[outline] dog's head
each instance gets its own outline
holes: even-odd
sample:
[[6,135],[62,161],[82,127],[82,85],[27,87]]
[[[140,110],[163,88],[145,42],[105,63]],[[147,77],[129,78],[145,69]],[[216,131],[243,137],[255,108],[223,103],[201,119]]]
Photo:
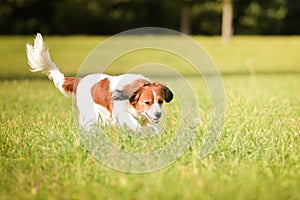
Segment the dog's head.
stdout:
[[136,109],[139,113],[147,118],[149,122],[157,124],[163,113],[162,109],[162,106],[163,102],[169,103],[173,98],[173,94],[169,88],[162,84],[158,82],[154,82],[152,83],[146,83],[141,86],[135,91],[132,94],[129,99],[129,101],[132,107]]

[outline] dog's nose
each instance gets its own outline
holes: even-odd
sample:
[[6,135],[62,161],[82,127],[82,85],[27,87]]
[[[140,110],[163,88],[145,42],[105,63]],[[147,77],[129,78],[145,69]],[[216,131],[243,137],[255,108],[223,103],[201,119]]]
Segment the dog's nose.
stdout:
[[160,118],[162,116],[162,112],[157,112],[159,111],[155,112],[155,114],[156,118]]

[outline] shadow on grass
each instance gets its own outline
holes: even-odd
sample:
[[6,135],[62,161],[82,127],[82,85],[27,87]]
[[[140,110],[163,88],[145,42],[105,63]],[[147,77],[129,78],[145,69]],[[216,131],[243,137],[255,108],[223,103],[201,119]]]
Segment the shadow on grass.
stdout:
[[[228,76],[239,76],[258,75],[300,75],[300,71],[287,71],[284,70],[280,71],[260,71],[253,73],[249,73],[248,71],[230,72],[223,72],[222,71],[221,76],[225,77]],[[4,76],[0,75],[0,81],[11,80],[48,80],[48,79],[45,75],[41,74],[42,75],[25,75],[21,76],[11,75],[6,75]],[[172,78],[171,74],[170,76],[169,76],[165,74],[154,74],[151,76],[159,78]],[[186,77],[199,77],[199,74],[187,73],[186,74],[182,74]],[[75,74],[69,74],[66,76],[70,77],[74,77],[77,75]],[[202,76],[210,76],[214,74],[212,74],[202,74]]]

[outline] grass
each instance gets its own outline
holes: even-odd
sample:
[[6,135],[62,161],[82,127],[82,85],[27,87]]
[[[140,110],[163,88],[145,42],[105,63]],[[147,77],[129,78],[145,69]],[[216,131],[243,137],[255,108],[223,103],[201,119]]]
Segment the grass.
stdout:
[[[51,82],[45,79],[28,79],[39,75],[26,73],[27,68],[24,58],[24,46],[18,44],[31,39],[27,37],[0,37],[1,41],[10,41],[11,45],[3,43],[0,48],[2,79],[0,83],[0,110],[0,193],[1,199],[299,199],[300,173],[300,101],[299,92],[300,78],[299,71],[300,62],[294,52],[299,46],[299,37],[238,37],[227,47],[218,43],[219,38],[196,37],[206,48],[216,62],[225,63],[220,67],[222,74],[227,97],[226,116],[222,136],[211,153],[204,159],[199,159],[199,152],[203,141],[203,137],[210,121],[210,97],[203,82],[196,77],[186,77],[194,89],[200,108],[199,112],[201,119],[195,139],[184,155],[170,166],[155,172],[142,174],[123,173],[106,167],[88,153],[77,133],[72,111],[72,101],[64,97],[56,90]],[[57,64],[62,63],[62,71],[74,74],[76,70],[68,65],[78,66],[85,55],[75,48],[83,38],[88,41],[82,49],[83,52],[88,52],[99,38],[81,36],[62,38],[58,37],[48,38]],[[143,142],[126,135],[119,135],[117,130],[113,138],[117,145],[131,151],[143,152],[150,145],[150,150],[161,147],[159,138]],[[267,48],[268,44],[282,43],[290,48],[278,49],[279,52],[289,52],[289,60],[281,59],[271,48],[267,50],[266,58],[257,51],[253,43],[262,43],[262,48]],[[262,63],[253,71],[247,71],[244,61],[247,57],[245,48],[255,58],[253,63]],[[165,107],[171,111],[179,109],[175,101]],[[172,132],[162,136],[162,140],[168,142],[169,137],[173,137]],[[233,52],[241,52],[238,58],[227,57]],[[5,68],[6,64],[11,62],[15,68]],[[172,82],[172,78],[162,77],[163,81]],[[64,51],[62,45],[72,45]],[[72,60],[72,52],[76,55]],[[123,63],[127,66],[126,58]]]
[[[282,37],[252,37],[254,36],[235,37],[230,45],[222,45],[219,37],[203,37],[195,36],[194,38],[209,54],[213,59],[222,74],[245,74],[268,73],[287,73],[300,72],[299,62],[297,58],[300,50],[300,40],[298,36]],[[52,58],[62,69],[65,74],[76,74],[87,55],[100,43],[105,41],[106,37],[86,36],[71,36],[62,38],[57,36],[45,36],[44,38],[50,50]],[[0,67],[1,71],[0,78],[4,79],[43,77],[41,74],[34,74],[29,71],[26,63],[25,44],[34,42],[32,36],[23,37],[25,36],[3,36],[0,37],[1,49],[0,60],[1,58]],[[184,68],[188,65],[183,61],[167,53],[147,50],[141,51],[134,51],[128,55],[120,57],[111,67],[111,73],[122,73],[119,71],[126,71],[129,67],[136,66],[150,62],[163,61],[174,68],[183,70],[183,73],[190,74],[195,72]],[[172,42],[169,47],[172,48]],[[138,38],[135,42],[139,42]],[[101,59],[97,62],[101,63]]]

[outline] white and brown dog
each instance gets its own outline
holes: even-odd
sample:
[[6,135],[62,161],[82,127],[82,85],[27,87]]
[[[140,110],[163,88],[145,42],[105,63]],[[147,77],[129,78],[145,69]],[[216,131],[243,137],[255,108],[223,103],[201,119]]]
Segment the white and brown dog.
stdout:
[[82,78],[74,77],[67,77],[59,71],[58,67],[52,62],[49,52],[44,43],[42,36],[38,33],[34,41],[34,45],[27,44],[26,49],[28,62],[32,72],[41,71],[47,74],[50,80],[52,79],[56,87],[65,95],[71,94],[74,95],[79,117],[78,121],[81,128],[89,130],[99,122],[103,125],[110,124],[116,124],[120,126],[126,126],[132,130],[140,130],[140,128],[146,126],[151,127],[158,132],[158,123],[161,118],[163,113],[162,108],[163,101],[168,102],[172,101],[173,95],[169,88],[158,82],[152,82],[144,76],[137,74],[125,74],[117,76],[113,76],[98,73],[88,75]]

